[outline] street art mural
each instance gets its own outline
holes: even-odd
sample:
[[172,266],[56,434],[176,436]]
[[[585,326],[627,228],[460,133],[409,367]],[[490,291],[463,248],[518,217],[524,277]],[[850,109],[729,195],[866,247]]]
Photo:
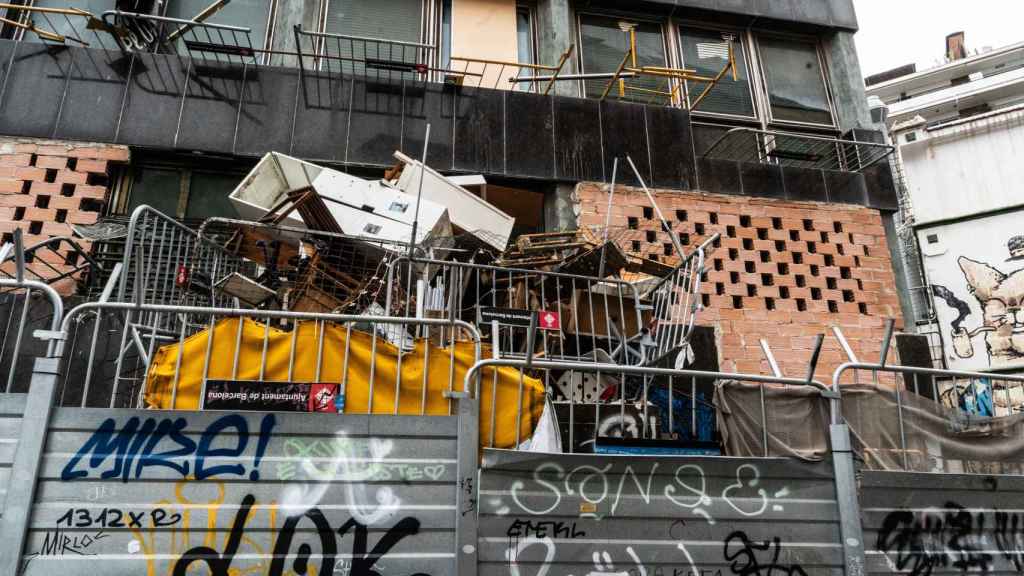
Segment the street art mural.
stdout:
[[918,229],[918,238],[933,307],[942,335],[944,357],[950,369],[979,370],[1024,367],[1024,236],[1019,234],[1019,213],[1010,213]]
[[323,576],[425,576],[451,573],[453,564],[456,475],[454,418],[431,418],[429,427],[417,417],[390,419],[376,434],[369,419],[307,416],[264,414],[140,412],[62,411],[52,429],[22,564],[23,575],[74,574],[143,574],[149,576]]

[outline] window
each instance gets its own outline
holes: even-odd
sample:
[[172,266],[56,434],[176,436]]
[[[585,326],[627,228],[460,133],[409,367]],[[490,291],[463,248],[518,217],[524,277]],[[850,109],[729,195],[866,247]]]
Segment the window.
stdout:
[[176,218],[203,219],[211,217],[238,217],[237,213],[228,197],[245,175],[237,174],[199,171],[171,166],[155,166],[137,166],[132,168],[129,180],[128,200],[123,212],[130,213],[139,205],[148,205],[165,214]]
[[[635,30],[637,49],[637,65],[666,67],[665,42],[660,24],[593,15],[581,15],[579,21],[582,68],[584,73],[612,73],[617,70],[629,48],[629,30],[632,26]],[[665,103],[666,99],[642,90],[670,91],[667,80],[649,77],[631,80],[628,84],[641,90],[626,91],[624,99]],[[586,97],[600,97],[609,80],[586,80],[584,84]]]
[[809,41],[763,37],[758,40],[758,44],[772,119],[776,121],[831,125],[833,121],[821,62],[816,44]]
[[[537,64],[536,34],[533,25],[533,15],[529,6],[518,6],[516,16],[517,58],[517,62],[527,64]],[[533,82],[516,83],[516,89],[528,91],[535,87]],[[528,68],[523,68],[518,71],[518,77],[526,77],[534,75],[535,71]]]
[[[738,81],[733,81],[731,73],[716,84],[698,104],[696,111],[749,117],[753,117],[755,113],[749,78],[749,73],[742,43],[738,34],[728,34],[734,36],[733,51],[736,64]],[[728,46],[722,32],[684,27],[680,31],[680,44],[683,68],[693,70],[701,76],[715,77],[728,63]],[[689,81],[687,87],[690,102],[695,102],[709,84],[702,82]]]
[[[271,0],[231,0],[213,15],[205,20],[206,23],[246,27],[251,30],[248,40],[241,34],[233,34],[210,28],[196,27],[189,37],[199,41],[207,41],[219,44],[247,46],[247,42],[251,42],[252,48],[263,49],[268,42],[268,24],[271,8]],[[211,4],[210,0],[170,0],[165,15],[169,17],[190,20]]]
[[[325,32],[340,35],[383,40],[418,43],[421,39],[423,4],[421,0],[327,0]],[[343,40],[328,38],[325,47],[328,55],[365,61],[370,65],[364,66],[363,62],[333,62],[328,65],[334,68],[341,66],[342,71],[362,75],[368,74],[368,67],[382,72],[393,71],[395,63],[414,64],[418,62],[421,50],[414,47],[402,46],[387,42]],[[371,65],[375,61],[379,62],[377,66]]]

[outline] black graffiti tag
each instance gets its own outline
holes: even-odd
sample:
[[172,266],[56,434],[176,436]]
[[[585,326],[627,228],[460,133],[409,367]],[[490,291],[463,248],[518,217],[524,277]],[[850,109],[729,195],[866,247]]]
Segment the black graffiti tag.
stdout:
[[[746,533],[739,531],[734,531],[726,538],[724,554],[726,560],[731,562],[730,568],[734,574],[741,576],[774,576],[778,574],[786,576],[808,576],[802,567],[796,564],[788,566],[779,564],[778,562],[782,547],[779,537],[759,543],[752,542]],[[758,559],[758,552],[768,552],[771,557],[769,562],[763,562]]]
[[[330,574],[334,572],[338,552],[337,539],[329,522],[318,508],[311,508],[302,514],[288,517],[280,530],[273,549],[273,556],[267,576],[279,576],[293,572],[301,576],[309,574]],[[382,576],[374,568],[375,563],[385,557],[394,546],[406,536],[418,534],[420,525],[419,520],[407,516],[385,533],[371,551],[367,552],[368,527],[351,518],[337,530],[339,536],[343,536],[354,528],[350,576]],[[223,552],[219,552],[211,547],[205,546],[194,547],[185,552],[176,562],[173,569],[173,576],[185,576],[194,563],[205,563],[211,576],[231,576],[231,566],[245,532],[245,524],[256,499],[250,494],[244,497],[235,517]],[[304,542],[299,545],[288,573],[286,566],[288,559],[293,556],[291,550],[297,527],[304,518],[313,523],[320,541],[321,550],[320,565],[314,568],[310,564],[313,554],[312,546]],[[411,576],[430,576],[421,572]]]
[[965,571],[976,568],[986,573],[991,568],[992,556],[984,547],[985,518],[983,514],[973,514],[954,502],[947,502],[944,510],[917,515],[909,511],[899,509],[888,514],[879,530],[876,545],[879,551],[893,555],[892,559],[898,571],[908,568],[912,576],[929,576],[935,568],[952,567]]

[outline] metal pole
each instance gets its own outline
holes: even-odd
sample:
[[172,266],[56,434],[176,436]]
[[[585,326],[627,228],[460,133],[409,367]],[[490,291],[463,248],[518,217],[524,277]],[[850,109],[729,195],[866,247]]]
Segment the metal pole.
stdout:
[[418,226],[418,217],[420,209],[420,205],[422,194],[422,189],[426,168],[426,163],[429,141],[431,127],[430,123],[427,123],[423,147],[421,164],[420,169],[420,176],[418,185],[417,198],[411,237],[409,243],[409,256],[411,260],[414,256],[414,251],[416,243],[416,238]]
[[665,231],[671,239],[679,258],[683,258],[685,253],[683,248],[677,236],[673,232],[640,174],[630,156],[627,154],[627,159],[637,179],[652,205],[653,208],[663,225]]
[[612,204],[614,196],[616,179],[617,174],[618,156],[613,159],[613,168],[608,201],[605,225],[603,236],[603,241],[601,249],[601,256],[599,266],[598,278],[604,278],[606,251],[606,246],[608,239],[610,225]]

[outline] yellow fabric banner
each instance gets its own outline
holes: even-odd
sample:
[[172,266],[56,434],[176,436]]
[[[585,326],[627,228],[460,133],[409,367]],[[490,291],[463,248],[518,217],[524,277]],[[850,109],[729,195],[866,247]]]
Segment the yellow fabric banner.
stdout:
[[[150,408],[171,409],[176,370],[179,371],[174,409],[199,410],[208,345],[209,355],[208,380],[228,380],[276,382],[343,382],[342,371],[347,366],[345,394],[345,414],[394,414],[396,402],[396,377],[399,361],[398,348],[382,337],[355,330],[348,332],[343,325],[310,321],[298,321],[293,332],[267,326],[247,318],[224,318],[212,327],[188,337],[181,346],[177,343],[161,347],[154,355],[146,381],[145,400]],[[401,354],[401,376],[397,402],[399,414],[449,415],[449,400],[442,395],[452,381],[455,390],[461,389],[467,372],[475,361],[472,342],[457,342],[453,349],[433,346],[425,339],[418,339],[413,350]],[[480,402],[480,446],[489,445],[491,407],[497,406],[494,447],[513,448],[515,444],[516,407],[519,396],[520,372],[513,368],[497,368],[497,402],[492,402],[495,369],[489,367],[481,371]],[[544,389],[540,380],[523,376],[520,442],[530,438],[544,407]],[[317,355],[322,348],[320,371],[317,377]],[[427,367],[426,395],[423,390],[425,363]],[[490,349],[484,345],[483,358],[490,357]],[[236,371],[236,342],[238,346]]]

